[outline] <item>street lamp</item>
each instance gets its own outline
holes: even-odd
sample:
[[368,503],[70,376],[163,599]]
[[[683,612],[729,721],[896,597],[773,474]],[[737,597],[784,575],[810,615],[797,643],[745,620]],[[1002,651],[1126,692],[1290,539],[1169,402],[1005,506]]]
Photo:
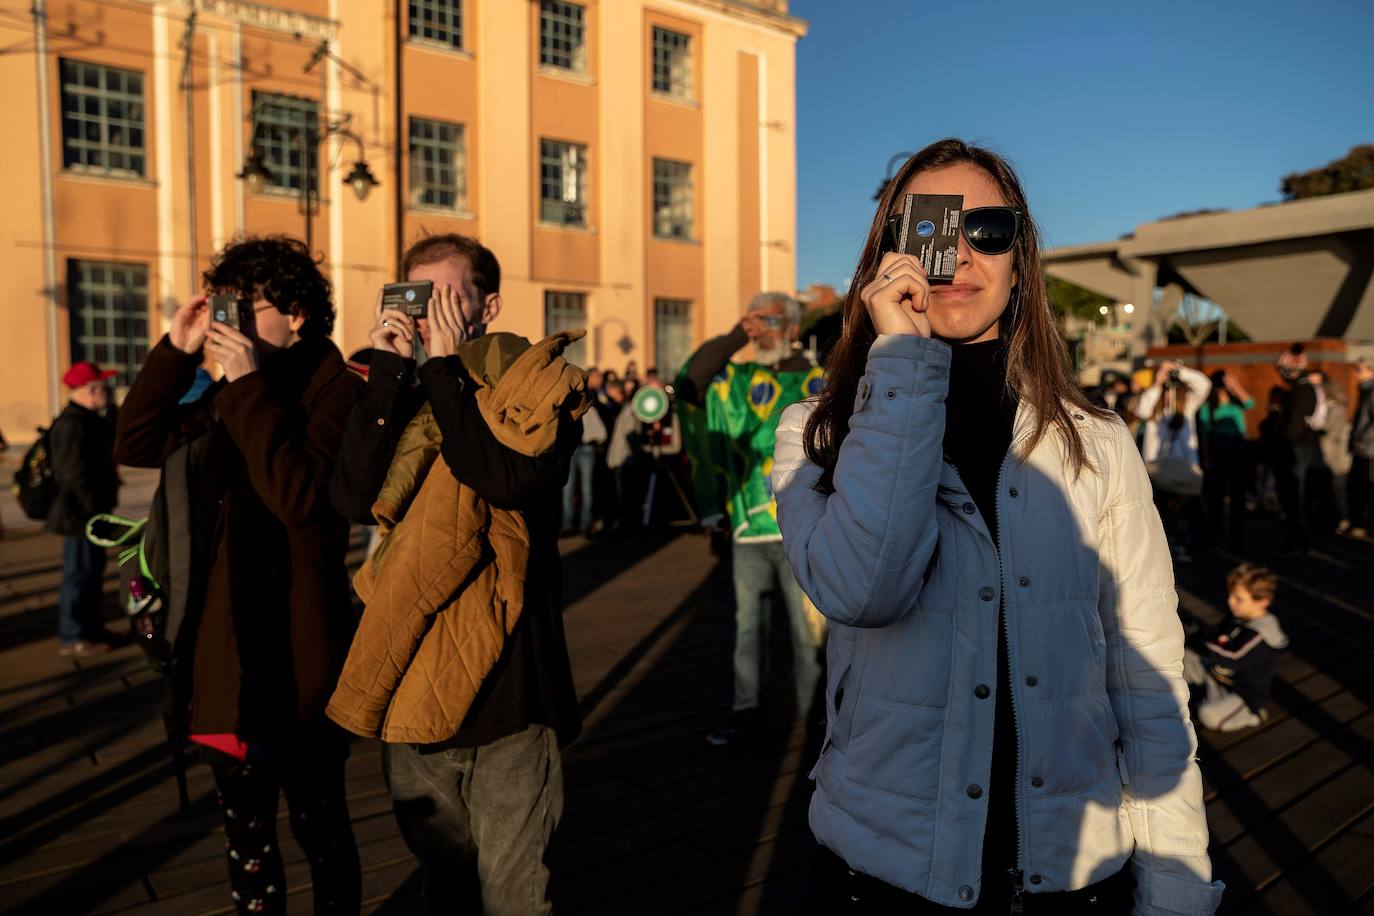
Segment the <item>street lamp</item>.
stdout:
[[[364,201],[372,189],[381,185],[366,163],[363,139],[351,129],[352,113],[344,113],[338,120],[325,122],[321,131],[316,125],[303,123],[283,127],[295,138],[304,170],[299,183],[299,204],[305,218],[305,241],[308,248],[313,248],[313,217],[318,198],[312,169],[318,158],[318,147],[330,137],[337,135],[355,141],[358,146],[358,159],[343,180],[344,184],[351,187],[359,201]],[[237,177],[246,182],[250,191],[256,195],[265,192],[275,178],[258,146],[260,128],[259,106],[268,102],[255,99],[253,110],[248,117],[253,127],[252,147]],[[308,73],[324,59],[332,60],[361,83],[371,84],[367,77],[332,51],[327,41],[322,41],[315,49],[303,70]],[[320,68],[320,97],[322,104],[328,97],[325,67]]]
[[881,200],[887,188],[893,177],[893,172],[898,163],[904,162],[915,154],[908,151],[895,153],[889,160],[886,169],[885,176],[874,195],[873,199],[876,201]]
[[261,194],[269,184],[273,177],[271,171],[267,168],[263,155],[255,146],[246,159],[242,169],[236,177],[246,182],[250,191],[255,194]]
[[[318,146],[331,136],[338,135],[355,141],[358,145],[359,157],[343,180],[344,185],[351,187],[359,201],[365,201],[372,188],[381,186],[365,160],[362,139],[349,128],[352,114],[345,114],[339,121],[326,123],[323,130],[316,130],[303,124],[284,128],[295,136],[304,168],[298,194],[301,208],[305,218],[305,240],[308,247],[313,246],[313,231],[312,220],[319,192],[313,188],[312,168]],[[253,146],[237,177],[245,181],[253,194],[261,194],[267,190],[275,177],[257,145],[260,124],[255,111],[250,117],[254,124]]]
[[379,186],[378,182],[365,161],[360,160],[355,162],[351,171],[344,179],[345,184],[350,185],[359,201],[364,201],[373,187]]

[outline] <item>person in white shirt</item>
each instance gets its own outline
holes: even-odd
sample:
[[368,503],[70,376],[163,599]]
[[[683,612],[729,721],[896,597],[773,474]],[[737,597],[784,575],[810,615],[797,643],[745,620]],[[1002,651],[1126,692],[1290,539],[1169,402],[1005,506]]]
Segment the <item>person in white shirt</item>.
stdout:
[[1211,382],[1206,374],[1166,359],[1157,368],[1153,383],[1140,395],[1135,412],[1144,420],[1142,455],[1149,472],[1157,503],[1177,563],[1191,561],[1190,549],[1205,549],[1211,546],[1211,531],[1200,496],[1203,481],[1196,416],[1211,392]]

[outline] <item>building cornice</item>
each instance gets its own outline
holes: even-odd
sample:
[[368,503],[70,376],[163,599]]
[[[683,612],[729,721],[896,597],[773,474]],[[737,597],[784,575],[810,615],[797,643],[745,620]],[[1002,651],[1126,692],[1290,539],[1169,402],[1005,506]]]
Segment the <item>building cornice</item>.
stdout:
[[737,18],[741,18],[790,35],[797,40],[805,36],[809,28],[809,22],[780,11],[787,4],[773,0],[689,0],[679,0],[683,3],[716,11]]
[[147,6],[165,8],[169,6],[189,12],[221,18],[249,27],[277,33],[333,42],[338,39],[339,23],[335,20],[244,0],[174,0],[171,4],[159,0],[138,0]]

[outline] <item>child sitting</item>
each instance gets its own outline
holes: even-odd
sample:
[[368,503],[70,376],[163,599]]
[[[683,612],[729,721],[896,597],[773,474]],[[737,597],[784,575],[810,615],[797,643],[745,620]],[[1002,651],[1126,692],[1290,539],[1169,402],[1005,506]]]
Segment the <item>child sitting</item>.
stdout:
[[1276,593],[1277,577],[1270,569],[1245,563],[1233,570],[1227,580],[1231,616],[1206,636],[1200,652],[1189,649],[1185,651],[1184,672],[1187,683],[1206,686],[1206,695],[1197,709],[1197,722],[1205,728],[1225,732],[1253,727],[1266,721],[1274,672],[1280,651],[1288,646],[1288,640],[1270,607]]

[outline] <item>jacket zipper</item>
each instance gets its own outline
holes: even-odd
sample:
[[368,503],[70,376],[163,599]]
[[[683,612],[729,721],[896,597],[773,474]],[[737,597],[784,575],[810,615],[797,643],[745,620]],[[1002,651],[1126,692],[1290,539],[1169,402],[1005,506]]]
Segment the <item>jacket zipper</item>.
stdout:
[[1023,891],[1023,872],[1018,866],[1007,871],[1012,884],[1012,892],[1009,913],[1015,916],[1024,912],[1024,906],[1022,897]]
[[[1020,807],[1022,740],[1016,701],[1015,680],[1012,669],[1014,656],[1010,630],[1010,616],[1007,609],[1006,577],[1000,548],[994,541],[994,548],[998,558],[998,572],[1002,598],[999,614],[1006,641],[1008,657],[1008,687],[1011,698],[1013,726],[1016,737],[1016,758],[1014,772],[1013,798],[1016,815],[1016,865],[1007,872],[1012,883],[1011,914],[1023,914],[1022,894],[1024,889],[1022,863],[1022,846],[1023,824]],[[1005,535],[1006,529],[1001,512],[1003,481],[1007,459],[1005,455],[998,474],[994,499],[995,513],[999,532]],[[946,457],[944,462],[951,467],[964,490],[968,492],[956,465]]]
[[[999,582],[1002,591],[1001,618],[1008,657],[1008,674],[1014,732],[1016,736],[1016,755],[1015,759],[1013,797],[1016,814],[1016,865],[1011,871],[1012,893],[1010,912],[1015,915],[1023,912],[1021,896],[1023,889],[1023,838],[1024,826],[1021,809],[1021,792],[1022,736],[1017,708],[1016,691],[1016,657],[1012,640],[1006,573],[1002,559],[1002,551],[997,547]],[[1005,455],[998,474],[994,502],[999,532],[1005,537],[1007,531],[1001,511],[1004,475],[1007,459]]]

